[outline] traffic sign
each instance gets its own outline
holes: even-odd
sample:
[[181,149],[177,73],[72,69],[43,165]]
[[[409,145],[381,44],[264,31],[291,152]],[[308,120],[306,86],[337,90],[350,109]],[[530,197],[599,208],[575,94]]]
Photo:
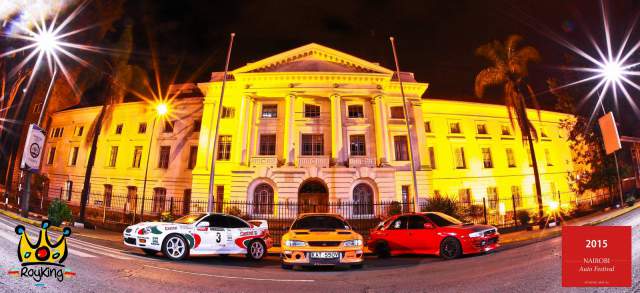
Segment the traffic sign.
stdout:
[[32,123],[30,124],[27,136],[24,147],[20,168],[29,172],[36,173],[39,171],[40,164],[45,140],[45,133],[43,129]]

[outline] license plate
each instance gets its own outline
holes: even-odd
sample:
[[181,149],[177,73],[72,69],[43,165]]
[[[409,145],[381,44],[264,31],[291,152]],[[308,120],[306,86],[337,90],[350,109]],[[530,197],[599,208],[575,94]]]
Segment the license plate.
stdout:
[[310,252],[310,258],[314,258],[331,259],[339,258],[340,256],[339,252]]

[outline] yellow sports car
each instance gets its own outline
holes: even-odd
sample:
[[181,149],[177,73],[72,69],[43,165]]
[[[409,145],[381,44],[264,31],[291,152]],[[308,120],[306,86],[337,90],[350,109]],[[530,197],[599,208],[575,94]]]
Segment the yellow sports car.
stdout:
[[282,248],[281,257],[282,268],[287,269],[291,269],[295,266],[330,266],[343,265],[358,268],[362,267],[364,254],[363,249],[363,237],[359,234],[353,231],[349,225],[340,215],[324,213],[301,214],[293,223],[290,229],[282,238],[281,244]]

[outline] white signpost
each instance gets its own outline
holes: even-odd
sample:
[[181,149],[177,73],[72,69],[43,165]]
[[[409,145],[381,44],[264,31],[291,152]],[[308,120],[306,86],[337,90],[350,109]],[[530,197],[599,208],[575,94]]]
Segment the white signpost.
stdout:
[[45,134],[43,130],[35,124],[30,124],[23,152],[20,168],[28,172],[34,173],[38,173],[44,147],[45,138]]

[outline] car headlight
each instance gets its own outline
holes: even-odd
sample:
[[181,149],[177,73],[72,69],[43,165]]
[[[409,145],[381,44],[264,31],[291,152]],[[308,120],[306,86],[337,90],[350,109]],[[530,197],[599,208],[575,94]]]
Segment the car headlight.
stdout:
[[484,236],[484,232],[482,231],[478,232],[474,232],[469,234],[469,237],[473,238],[482,237]]
[[285,246],[292,247],[297,247],[306,246],[306,242],[297,240],[286,240],[285,242]]
[[361,246],[363,243],[364,242],[360,239],[355,239],[353,240],[344,241],[343,246],[355,247],[353,246]]
[[138,232],[139,235],[145,235],[151,233],[151,229],[149,228],[141,228],[143,229],[139,229]]

